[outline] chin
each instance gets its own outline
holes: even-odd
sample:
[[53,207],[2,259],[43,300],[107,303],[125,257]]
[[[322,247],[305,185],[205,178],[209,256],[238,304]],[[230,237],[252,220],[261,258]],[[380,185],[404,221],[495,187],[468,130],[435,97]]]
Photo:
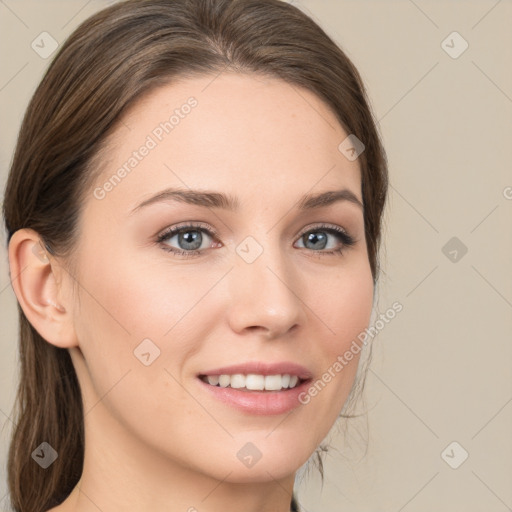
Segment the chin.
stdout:
[[217,456],[212,453],[212,459],[216,464],[209,469],[215,473],[215,477],[228,482],[235,483],[265,482],[293,477],[297,470],[307,461],[317,446],[312,446],[307,450],[303,439],[297,439],[296,443],[286,443],[276,435],[274,442],[269,442],[269,438],[265,440],[265,432],[260,440],[236,442],[236,449]]

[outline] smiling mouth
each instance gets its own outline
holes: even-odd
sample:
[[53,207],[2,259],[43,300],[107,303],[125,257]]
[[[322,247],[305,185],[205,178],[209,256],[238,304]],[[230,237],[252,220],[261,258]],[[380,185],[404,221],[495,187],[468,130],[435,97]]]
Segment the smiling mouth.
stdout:
[[307,379],[300,379],[297,375],[283,374],[270,375],[252,374],[234,374],[232,375],[222,374],[220,375],[200,375],[199,378],[204,382],[214,387],[231,388],[243,391],[282,391],[300,386]]

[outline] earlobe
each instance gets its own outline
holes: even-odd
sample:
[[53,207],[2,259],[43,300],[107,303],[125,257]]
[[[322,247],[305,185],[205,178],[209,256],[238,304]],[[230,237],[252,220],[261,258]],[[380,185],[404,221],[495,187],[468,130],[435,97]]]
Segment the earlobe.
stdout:
[[49,256],[38,233],[31,229],[20,229],[13,234],[9,243],[9,260],[11,283],[19,303],[29,321],[42,337],[50,343],[60,348],[68,348],[78,345],[72,322],[71,308],[62,303],[65,274],[53,257]]

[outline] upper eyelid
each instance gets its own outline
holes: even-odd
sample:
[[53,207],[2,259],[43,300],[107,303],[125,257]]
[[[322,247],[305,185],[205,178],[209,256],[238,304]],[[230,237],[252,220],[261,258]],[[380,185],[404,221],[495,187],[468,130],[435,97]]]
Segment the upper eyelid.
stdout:
[[218,236],[217,232],[212,228],[201,224],[195,225],[195,223],[191,223],[187,224],[182,224],[184,225],[179,224],[176,226],[169,226],[165,228],[156,235],[159,240],[160,238],[170,236],[180,232],[180,231],[191,230],[195,230],[206,231],[210,233],[211,235]]

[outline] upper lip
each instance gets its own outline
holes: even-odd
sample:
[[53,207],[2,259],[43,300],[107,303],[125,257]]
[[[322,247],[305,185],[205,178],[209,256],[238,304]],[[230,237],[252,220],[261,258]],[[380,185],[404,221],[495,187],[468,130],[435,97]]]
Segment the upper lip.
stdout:
[[202,372],[198,375],[214,376],[215,375],[253,374],[264,375],[283,375],[285,374],[294,375],[303,380],[307,380],[312,378],[312,374],[308,369],[301,365],[296,363],[283,361],[274,363],[252,361],[239,364],[216,368]]

